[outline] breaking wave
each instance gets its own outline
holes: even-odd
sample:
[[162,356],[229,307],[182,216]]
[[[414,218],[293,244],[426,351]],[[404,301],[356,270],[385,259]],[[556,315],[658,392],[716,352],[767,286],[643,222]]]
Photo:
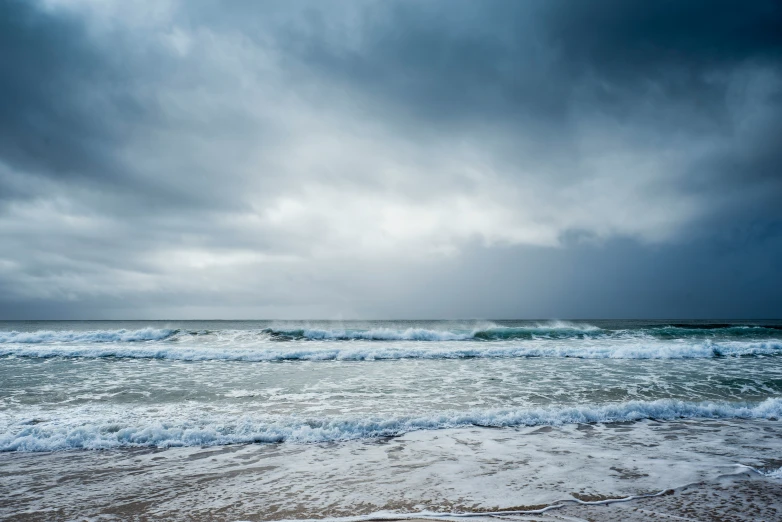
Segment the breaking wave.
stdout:
[[418,346],[349,345],[284,348],[253,347],[249,348],[215,347],[193,347],[161,344],[103,345],[8,345],[0,348],[0,356],[10,356],[34,358],[68,357],[79,358],[104,358],[165,359],[189,361],[219,360],[261,362],[266,361],[357,361],[421,359],[518,358],[647,359],[676,359],[773,355],[782,354],[782,342],[737,342],[717,343],[706,342],[692,344],[672,343],[623,344],[595,343],[590,345],[561,343],[555,344],[528,343],[496,346],[489,344]]
[[14,331],[6,332],[0,331],[0,344],[36,344],[59,343],[95,343],[128,342],[159,341],[169,338],[178,333],[180,330],[170,329],[164,329],[145,328],[136,330],[124,330],[63,331],[41,330],[30,332],[22,332]]
[[357,329],[317,328],[285,328],[196,330],[161,328],[77,331],[68,330],[0,331],[0,357],[48,358],[52,357],[166,359],[194,361],[203,360],[264,361],[360,361],[381,360],[545,357],[599,359],[671,359],[739,356],[782,355],[782,332],[774,326],[699,325],[695,327],[676,325],[658,326],[628,330],[610,330],[591,325],[565,322],[551,322],[519,326],[504,326],[488,323],[472,328],[429,329],[423,328],[395,329],[389,327]]
[[354,418],[304,419],[297,417],[206,417],[165,420],[129,419],[128,415],[108,414],[105,418],[95,419],[93,411],[75,412],[49,420],[32,419],[7,425],[0,434],[0,451],[46,451],[76,449],[103,449],[123,447],[162,447],[220,445],[239,443],[277,443],[281,442],[312,443],[396,436],[413,431],[477,426],[486,427],[511,427],[581,423],[604,423],[634,421],[645,419],[668,420],[684,418],[761,419],[779,419],[782,415],[782,399],[771,398],[759,403],[689,402],[668,399],[652,401],[633,401],[613,404],[515,409],[490,409],[393,418]]
[[357,329],[330,329],[308,328],[280,329],[269,328],[262,330],[274,338],[281,340],[326,340],[419,341],[448,341],[521,339],[548,338],[569,338],[600,335],[604,335],[608,332],[592,325],[563,322],[553,322],[528,326],[512,327],[489,325],[478,328],[458,330],[436,330],[421,328],[410,328],[402,330],[387,328],[379,328],[363,330]]
[[635,329],[604,329],[593,325],[558,321],[520,326],[505,326],[489,323],[474,327],[442,329],[414,328],[398,329],[385,327],[362,329],[301,327],[293,328],[266,328],[250,330],[193,330],[150,327],[136,330],[107,330],[73,331],[40,330],[31,332],[19,331],[0,331],[0,344],[70,344],[151,342],[156,341],[180,342],[194,339],[224,341],[239,341],[243,343],[265,341],[405,341],[428,342],[472,341],[548,340],[564,339],[601,340],[656,339],[660,340],[679,339],[726,340],[735,339],[772,340],[782,338],[782,326],[776,325],[755,326],[750,325],[710,324],[652,326]]
[[782,479],[782,468],[777,469],[764,472],[760,472],[764,475],[768,477],[778,479]]

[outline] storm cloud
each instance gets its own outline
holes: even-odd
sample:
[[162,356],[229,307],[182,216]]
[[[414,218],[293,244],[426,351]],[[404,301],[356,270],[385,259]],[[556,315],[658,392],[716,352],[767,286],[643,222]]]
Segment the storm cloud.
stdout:
[[600,1],[180,2],[11,1],[0,8],[0,201],[0,318],[418,318],[777,317],[782,315],[782,59],[782,8],[777,1],[644,2]]

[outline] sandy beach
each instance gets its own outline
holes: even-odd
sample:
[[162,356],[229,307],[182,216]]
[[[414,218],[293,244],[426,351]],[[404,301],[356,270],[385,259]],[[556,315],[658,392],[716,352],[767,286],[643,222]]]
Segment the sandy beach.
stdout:
[[[647,498],[627,499],[604,499],[574,494],[572,498],[548,505],[511,506],[508,510],[517,512],[493,514],[477,512],[455,516],[440,514],[406,517],[357,515],[341,519],[346,521],[429,522],[436,520],[496,521],[501,520],[535,521],[606,522],[661,520],[674,520],[721,522],[738,521],[774,521],[782,518],[782,485],[750,471],[707,482],[703,482],[665,491]],[[208,511],[199,515],[182,517],[174,511],[164,515],[152,514],[148,503],[129,503],[118,506],[105,506],[94,515],[84,519],[115,520],[175,520],[179,519],[213,521],[266,520],[263,516],[238,519],[227,510]],[[63,520],[72,519],[72,515],[66,512],[28,513],[16,511],[9,519],[24,521]],[[1,507],[8,514],[8,506]]]
[[[0,518],[12,520],[175,520],[257,521],[341,518],[348,520],[431,518],[469,520],[496,518],[522,520],[714,520],[778,520],[782,511],[782,480],[778,477],[782,450],[782,427],[778,421],[683,420],[510,429],[471,428],[409,433],[399,437],[370,441],[309,444],[233,445],[217,447],[0,454]],[[658,494],[617,503],[612,500]]]
[[782,521],[782,40],[782,0],[230,0],[0,0],[0,311],[0,522],[221,522]]

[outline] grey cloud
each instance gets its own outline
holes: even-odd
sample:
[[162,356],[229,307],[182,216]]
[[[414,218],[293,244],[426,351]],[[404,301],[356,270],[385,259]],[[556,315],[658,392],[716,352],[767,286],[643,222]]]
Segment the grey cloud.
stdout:
[[614,0],[605,0],[591,4],[556,1],[547,3],[547,12],[543,21],[551,30],[553,40],[560,44],[562,53],[571,62],[617,76],[627,76],[641,71],[644,77],[664,76],[674,64],[696,71],[727,65],[734,65],[745,60],[777,60],[782,52],[782,38],[777,29],[782,19],[782,10],[777,2],[766,0],[748,3],[730,0],[676,2],[672,0],[664,0],[657,2],[631,3]]
[[340,14],[321,13],[281,33],[280,42],[312,67],[318,67],[322,73],[396,102],[398,107],[431,119],[435,116],[450,120],[485,118],[494,123],[499,119],[521,119],[536,115],[548,119],[566,116],[570,103],[589,102],[603,111],[617,111],[650,96],[660,102],[685,101],[690,108],[704,105],[711,111],[724,104],[724,73],[745,62],[778,68],[782,44],[778,29],[782,16],[777,2],[656,2],[634,3],[608,0],[597,2],[482,2],[479,7],[470,2],[408,2],[366,3],[358,15],[361,23],[346,24]]
[[[501,140],[488,139],[482,146],[497,153],[511,173],[537,155],[531,166],[565,182],[581,178],[579,139],[594,127],[609,121],[627,135],[637,134],[639,141],[683,152],[674,184],[684,190],[716,201],[737,196],[741,201],[724,208],[735,216],[746,211],[762,192],[764,219],[782,218],[773,200],[782,196],[779,148],[776,144],[782,113],[782,9],[777,2],[656,2],[634,3],[608,0],[599,2],[483,2],[479,8],[469,2],[429,3],[424,7],[414,2],[372,3],[358,15],[362,23],[347,25],[324,14],[284,34],[283,44],[306,65],[368,100],[363,105],[390,121],[401,119],[400,132],[479,135],[489,129],[503,129]],[[545,169],[539,162],[552,163],[552,157],[564,158],[565,168]]]
[[782,124],[782,10],[775,2],[602,2],[297,2],[175,3],[158,18],[125,17],[100,10],[144,10],[148,4],[44,4],[10,1],[0,5],[0,65],[13,73],[0,81],[0,317],[295,316],[362,317],[693,315],[782,314],[778,283],[782,157],[776,143]]
[[96,181],[108,178],[120,167],[112,156],[112,149],[124,137],[121,122],[138,110],[130,99],[118,89],[126,79],[101,52],[97,45],[86,36],[83,21],[74,16],[60,16],[41,12],[33,3],[13,0],[0,5],[0,41],[2,69],[7,72],[0,84],[0,153],[5,163],[34,174],[58,176],[84,176]]
[[224,150],[236,162],[242,157],[230,149],[231,139],[247,144],[246,135],[256,131],[243,113],[230,106],[216,114],[207,107],[192,106],[177,111],[170,108],[173,99],[162,99],[162,95],[204,80],[204,73],[195,67],[183,68],[178,61],[148,42],[157,35],[142,31],[137,34],[122,26],[103,33],[91,32],[83,13],[62,7],[44,10],[34,2],[10,1],[0,5],[0,39],[2,68],[13,72],[0,81],[0,161],[26,178],[22,181],[5,171],[0,178],[2,195],[36,197],[36,191],[29,185],[52,186],[40,177],[57,181],[63,194],[78,191],[77,200],[114,214],[134,216],[152,213],[165,214],[175,206],[182,213],[199,205],[201,209],[226,202],[236,204],[235,191],[225,194],[224,185],[213,182],[215,171],[223,167],[223,158],[210,163],[209,143],[219,131]]

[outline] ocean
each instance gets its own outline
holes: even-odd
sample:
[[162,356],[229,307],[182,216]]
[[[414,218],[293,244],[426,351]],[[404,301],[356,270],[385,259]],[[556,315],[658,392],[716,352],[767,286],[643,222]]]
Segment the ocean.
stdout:
[[741,474],[782,486],[782,321],[100,321],[58,322],[0,322],[0,518],[63,519],[86,517],[257,520],[475,513],[544,507],[567,497],[589,501],[653,494]]

